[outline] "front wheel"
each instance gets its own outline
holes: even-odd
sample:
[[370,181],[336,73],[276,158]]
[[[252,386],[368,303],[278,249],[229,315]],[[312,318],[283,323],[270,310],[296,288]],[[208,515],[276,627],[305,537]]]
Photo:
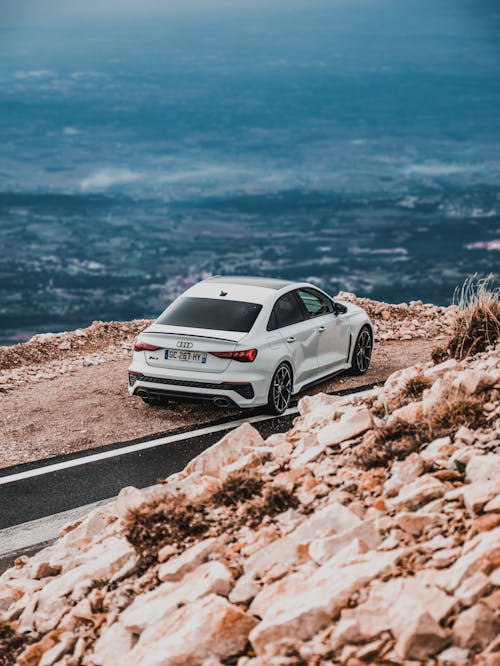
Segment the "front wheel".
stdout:
[[270,387],[268,399],[268,408],[271,413],[279,416],[285,412],[289,405],[292,393],[293,381],[291,367],[286,363],[281,363],[274,372]]
[[353,353],[351,367],[351,372],[356,375],[361,375],[365,374],[369,367],[373,348],[373,341],[371,332],[368,327],[363,327],[359,333],[356,341]]

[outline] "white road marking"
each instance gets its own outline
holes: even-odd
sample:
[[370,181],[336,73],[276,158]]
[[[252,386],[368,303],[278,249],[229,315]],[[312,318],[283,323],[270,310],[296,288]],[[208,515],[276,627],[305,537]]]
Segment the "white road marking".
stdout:
[[81,518],[94,509],[111,501],[116,498],[111,498],[85,505],[69,510],[0,530],[0,558],[7,558],[15,555],[24,550],[34,548],[54,541],[65,526]]
[[[144,450],[217,432],[233,429],[245,423],[253,423],[270,420],[278,417],[271,415],[262,416],[258,415],[212,426],[205,427],[174,435],[167,436],[102,452],[52,464],[37,468],[0,477],[0,486],[31,478],[44,475],[106,459],[117,457]],[[298,409],[294,407],[286,410],[282,416],[286,416],[298,414]]]

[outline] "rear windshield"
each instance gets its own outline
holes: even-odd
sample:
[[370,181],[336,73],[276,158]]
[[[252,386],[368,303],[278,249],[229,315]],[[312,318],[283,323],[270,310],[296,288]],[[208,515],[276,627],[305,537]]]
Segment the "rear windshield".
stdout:
[[217,299],[188,297],[180,297],[158,318],[157,323],[166,325],[179,326],[237,332],[249,332],[262,308],[260,304],[237,301]]

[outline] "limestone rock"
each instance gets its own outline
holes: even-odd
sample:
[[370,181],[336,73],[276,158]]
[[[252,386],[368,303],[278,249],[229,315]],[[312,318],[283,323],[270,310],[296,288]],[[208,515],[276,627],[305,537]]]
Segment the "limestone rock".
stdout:
[[179,582],[166,582],[149,592],[141,595],[122,613],[122,622],[129,631],[136,633],[140,632],[164,618],[181,604],[193,601],[199,598],[212,593],[216,594],[227,595],[232,587],[233,578],[231,573],[226,566],[219,562],[213,561],[201,565],[185,577]]
[[258,621],[220,596],[210,595],[192,603],[187,604],[169,615],[169,622],[157,622],[143,632],[126,660],[127,666],[197,666],[210,657],[224,659],[241,651],[245,647],[250,631]]
[[469,606],[475,603],[486,591],[490,585],[490,578],[479,570],[468,578],[466,578],[455,592],[455,597],[461,601],[465,606]]
[[265,442],[258,431],[247,422],[236,429],[230,432],[218,442],[209,448],[205,450],[195,458],[189,462],[184,471],[186,475],[196,472],[206,475],[218,477],[222,469],[227,465],[235,462],[243,455],[250,453],[257,447],[266,447]]
[[453,646],[441,652],[437,657],[437,662],[438,666],[469,666],[470,664],[469,650]]
[[[184,575],[198,567],[214,550],[219,542],[217,538],[208,538],[185,550],[181,555],[171,558],[159,567],[158,572],[158,578],[162,581],[179,581]],[[162,553],[163,549],[157,554],[160,562],[163,558]]]
[[144,493],[134,487],[125,487],[120,492],[113,505],[114,514],[121,518],[125,518],[129,512],[139,508],[145,501],[145,497]]
[[294,530],[287,535],[275,541],[256,552],[244,562],[244,571],[253,575],[263,575],[276,561],[285,564],[291,564],[298,560],[298,549],[301,544],[306,544],[317,537],[334,533],[338,534],[349,530],[361,523],[360,519],[352,512],[341,504],[335,502],[316,512],[302,523]]
[[125,628],[121,622],[116,622],[110,626],[104,629],[94,646],[92,659],[96,666],[122,666],[127,663],[128,656],[133,645],[133,638],[131,633]]
[[500,512],[500,495],[497,496],[490,501],[483,507],[483,511],[488,512]]
[[492,454],[485,455],[473,455],[469,460],[466,467],[466,479],[469,483],[494,481],[500,479],[500,455]]
[[446,518],[444,515],[436,513],[400,512],[395,517],[396,524],[407,533],[414,535],[418,534],[434,526],[446,524]]
[[371,413],[369,409],[365,408],[348,410],[338,421],[334,422],[320,430],[317,435],[319,444],[325,447],[335,445],[361,434],[370,428],[373,424]]
[[493,638],[497,635],[500,628],[500,624],[491,610],[482,604],[476,604],[461,613],[457,619],[453,627],[453,637],[455,644],[460,647],[472,649],[484,649]]
[[174,480],[170,480],[167,485],[169,491],[173,494],[182,495],[191,502],[202,501],[213,495],[219,488],[219,480],[213,476],[195,471],[188,475]]
[[261,589],[261,587],[252,576],[242,575],[237,581],[234,587],[229,594],[229,602],[236,604],[245,604],[250,602],[257,596]]
[[409,484],[419,477],[424,470],[424,462],[418,453],[412,453],[404,461],[395,461],[392,466],[391,471],[391,477],[384,483],[384,494],[389,497],[396,495],[405,485]]
[[364,521],[355,527],[347,531],[337,535],[324,537],[313,540],[309,545],[308,551],[312,559],[319,564],[323,564],[342,549],[348,546],[353,540],[358,539],[366,545],[368,549],[373,549],[377,547],[381,541],[380,535],[374,521]]
[[406,634],[408,617],[418,617],[427,612],[435,623],[439,623],[456,606],[456,599],[442,591],[437,585],[439,578],[434,579],[426,572],[421,572],[417,576],[404,578],[400,577],[392,579],[386,582],[376,581],[372,584],[368,599],[353,610],[347,610],[342,612],[342,619],[354,618],[357,623],[358,631],[363,640],[369,640],[384,631],[390,630],[396,638]]
[[389,418],[387,420],[387,424],[391,425],[395,422],[401,420],[410,424],[414,424],[421,420],[424,412],[423,403],[420,401],[416,401],[407,404],[393,411]]
[[406,618],[405,626],[403,630],[399,635],[395,647],[395,653],[403,660],[412,659],[423,661],[434,655],[446,645],[447,641],[447,634],[433,618],[430,614],[424,611],[416,615],[411,615]]
[[464,503],[468,511],[472,514],[481,511],[486,504],[500,495],[500,477],[492,481],[477,481],[477,482],[465,485],[463,489],[463,497]]
[[397,508],[405,507],[411,509],[415,509],[429,501],[437,498],[443,495],[446,490],[446,486],[440,481],[431,475],[425,474],[401,489],[398,495],[393,501],[394,506]]
[[487,387],[494,385],[497,381],[495,377],[486,373],[473,369],[466,369],[456,375],[453,381],[452,385],[462,390],[470,395],[474,394]]
[[421,457],[428,463],[434,463],[443,466],[447,466],[450,456],[455,452],[456,448],[451,442],[451,438],[448,436],[431,441],[420,453]]
[[401,549],[387,553],[369,553],[341,566],[335,560],[335,556],[310,576],[306,578],[295,588],[293,593],[278,597],[266,612],[262,620],[249,635],[257,654],[264,653],[267,645],[285,639],[307,639],[329,623],[329,618],[339,612],[353,594],[371,580],[392,567],[395,561],[401,554]]
[[467,577],[497,561],[500,556],[500,526],[490,531],[481,533],[469,541],[464,548],[461,556],[449,569],[442,573],[441,582],[442,587],[452,593]]
[[[89,552],[83,563],[54,578],[43,587],[38,595],[36,621],[36,630],[46,632],[56,626],[60,618],[69,607],[71,600],[78,601],[96,580],[110,580],[114,574],[121,570],[126,563],[135,562],[137,557],[134,549],[124,537],[111,537],[98,544]],[[30,628],[23,623],[28,619],[28,615],[21,616],[21,625]]]

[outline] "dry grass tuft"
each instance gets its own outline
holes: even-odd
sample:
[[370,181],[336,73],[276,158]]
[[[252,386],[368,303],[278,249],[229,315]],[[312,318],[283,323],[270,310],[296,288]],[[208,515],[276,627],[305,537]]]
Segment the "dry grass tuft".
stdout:
[[458,389],[450,389],[439,401],[435,403],[427,413],[423,424],[422,424],[425,434],[427,442],[437,438],[453,435],[459,427],[464,426],[474,429],[479,427],[485,423],[485,415],[483,411],[484,400],[474,396],[469,395]]
[[17,662],[17,657],[26,646],[30,642],[25,635],[17,633],[8,622],[0,622],[0,666],[14,666]]
[[197,540],[207,532],[210,526],[207,516],[207,507],[202,503],[193,504],[186,502],[185,498],[177,496],[178,497],[167,497],[162,503],[145,505],[128,515],[126,534],[127,538],[136,550],[140,557],[139,569],[144,572],[152,563],[156,562],[158,552],[164,545],[187,542]]
[[420,435],[420,429],[413,425],[401,420],[397,420],[389,425],[385,425],[375,429],[366,434],[360,446],[356,449],[355,462],[364,469],[370,469],[376,467],[385,467],[393,460],[402,460],[421,447]]
[[220,489],[214,494],[213,501],[217,504],[226,506],[235,505],[239,502],[245,502],[260,494],[262,489],[263,483],[262,479],[241,472],[230,475],[223,483]]
[[409,378],[398,392],[390,397],[386,405],[379,399],[379,404],[374,412],[377,417],[381,418],[385,417],[389,413],[412,402],[419,400],[422,396],[423,392],[432,385],[432,381],[425,376],[422,371],[418,375]]
[[252,527],[257,527],[262,521],[267,516],[271,517],[292,508],[298,508],[299,502],[293,493],[282,487],[278,486],[272,486],[265,489],[261,497],[257,498],[246,504],[242,513],[242,522]]
[[405,459],[410,453],[421,450],[422,445],[440,437],[453,435],[459,427],[464,426],[471,428],[477,428],[484,424],[483,400],[467,394],[457,389],[450,389],[441,399],[430,408],[422,421],[416,424],[411,424],[402,420],[396,420],[389,425],[384,425],[368,432],[355,453],[355,463],[366,469],[388,465],[391,461]]
[[[240,472],[228,476],[218,491],[203,501],[190,502],[183,496],[170,496],[161,501],[142,506],[128,515],[125,534],[140,556],[140,561],[136,571],[143,573],[157,561],[158,552],[163,546],[179,544],[185,546],[193,544],[207,536],[215,536],[243,525],[257,526],[267,517],[272,517],[290,508],[297,508],[299,503],[293,492],[288,491],[282,487],[266,483],[255,474]],[[221,506],[226,508],[221,514]]]
[[478,280],[473,277],[466,280],[460,291],[456,292],[454,299],[458,308],[456,314],[451,338],[445,348],[436,348],[432,354],[433,362],[438,363],[450,358],[462,360],[477,353],[483,352],[488,346],[496,343],[500,338],[500,312],[499,289],[492,286],[493,278],[492,276]]
[[419,373],[419,374],[407,380],[401,390],[401,396],[405,404],[420,399],[425,389],[429,388],[432,383],[429,378],[425,377],[423,373]]

